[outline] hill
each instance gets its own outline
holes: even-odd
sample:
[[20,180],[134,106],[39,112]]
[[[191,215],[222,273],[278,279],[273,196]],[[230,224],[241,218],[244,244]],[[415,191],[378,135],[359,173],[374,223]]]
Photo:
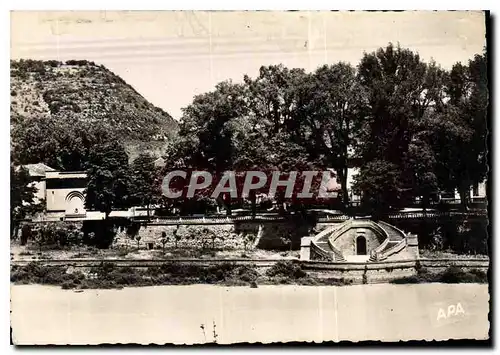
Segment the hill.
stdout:
[[156,152],[171,138],[176,135],[178,128],[177,122],[166,112],[150,103],[121,78],[103,66],[84,60],[70,60],[65,62],[53,61],[20,60],[11,62],[11,93],[11,125],[16,125],[20,120],[52,117],[59,119],[70,118],[88,122],[98,120],[121,138],[131,154],[135,156],[135,151],[144,149]]

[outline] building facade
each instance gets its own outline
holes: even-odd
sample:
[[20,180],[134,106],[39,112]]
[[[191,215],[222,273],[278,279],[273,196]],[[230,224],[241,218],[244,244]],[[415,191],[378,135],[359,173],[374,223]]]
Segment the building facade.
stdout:
[[89,220],[104,219],[104,214],[96,211],[87,211],[85,207],[85,191],[87,184],[87,174],[84,172],[66,172],[58,171],[44,164],[28,164],[23,167],[27,169],[32,180],[32,184],[37,188],[36,197],[38,201],[45,200],[46,207],[45,212],[33,217],[33,221],[52,221],[75,220]]

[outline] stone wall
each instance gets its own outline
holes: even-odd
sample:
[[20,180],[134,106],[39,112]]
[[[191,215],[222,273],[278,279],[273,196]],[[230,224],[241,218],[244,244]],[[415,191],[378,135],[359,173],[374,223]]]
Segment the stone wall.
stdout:
[[172,247],[176,245],[180,248],[196,248],[211,247],[229,249],[244,249],[244,242],[249,232],[241,231],[236,231],[235,226],[231,224],[220,224],[216,225],[149,225],[141,226],[135,235],[127,231],[126,227],[117,231],[114,243],[115,246],[122,245],[128,245],[136,243],[135,237],[140,236],[140,244],[144,246],[152,242],[155,249],[162,246],[161,240],[165,235],[167,247]]
[[367,228],[361,229],[351,229],[337,238],[333,243],[336,248],[342,252],[344,256],[357,255],[356,247],[356,243],[357,237],[361,236],[366,239],[367,250],[366,255],[369,255],[371,250],[373,250],[381,244],[379,240],[377,235],[371,230]]
[[176,234],[178,247],[187,248],[191,247],[200,248],[204,245],[211,246],[213,242],[216,248],[233,249],[244,249],[246,240],[248,246],[252,245],[262,249],[289,249],[290,245],[285,244],[282,238],[291,238],[293,250],[300,248],[300,239],[308,233],[309,227],[280,221],[276,222],[259,222],[246,221],[222,224],[193,224],[189,225],[155,224],[142,225],[137,232],[131,232],[130,228],[123,227],[117,230],[114,246],[136,244],[135,235],[140,236],[140,244],[144,246],[151,242],[156,247],[161,247],[161,240],[164,232],[168,241],[167,246],[175,246]]

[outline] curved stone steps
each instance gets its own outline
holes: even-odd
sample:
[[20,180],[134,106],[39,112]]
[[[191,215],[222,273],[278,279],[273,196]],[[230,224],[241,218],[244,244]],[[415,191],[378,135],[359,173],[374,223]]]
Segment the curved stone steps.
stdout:
[[334,261],[345,261],[345,259],[341,252],[337,250],[331,248],[330,244],[328,243],[328,239],[324,240],[316,241],[315,244],[325,252],[329,254],[333,254]]
[[401,234],[401,232],[395,229],[395,228],[388,224],[384,223],[379,223],[378,225],[386,232],[390,241],[396,241],[398,242],[404,239],[405,236]]

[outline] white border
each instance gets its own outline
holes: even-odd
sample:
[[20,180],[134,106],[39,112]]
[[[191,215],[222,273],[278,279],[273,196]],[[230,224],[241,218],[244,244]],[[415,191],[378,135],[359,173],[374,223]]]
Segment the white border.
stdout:
[[[123,9],[132,10],[234,10],[255,10],[259,9],[274,10],[328,10],[334,7],[339,10],[365,10],[388,9],[426,10],[482,10],[491,9],[493,16],[497,14],[498,1],[465,1],[461,0],[451,1],[422,0],[413,2],[391,1],[361,1],[351,0],[340,3],[321,0],[312,0],[304,1],[290,0],[281,2],[265,0],[253,0],[248,2],[185,0],[178,2],[168,2],[164,5],[156,0],[126,1],[102,1],[88,0],[76,3],[67,0],[51,1],[19,1],[8,0],[1,3],[2,11],[1,24],[3,28],[0,32],[3,46],[2,65],[2,105],[4,116],[1,122],[2,128],[0,163],[3,168],[1,178],[4,193],[0,203],[2,220],[2,226],[5,232],[2,237],[2,275],[6,280],[1,294],[2,314],[2,319],[0,331],[1,343],[9,353],[15,350],[10,344],[9,335],[9,316],[10,307],[8,307],[10,283],[6,276],[10,274],[8,254],[9,246],[8,228],[9,222],[8,182],[7,167],[10,159],[9,146],[9,78],[7,69],[9,62],[10,25],[9,10],[119,10]],[[496,241],[495,255],[499,255],[498,251],[500,242]],[[498,35],[494,35],[495,48],[498,48]],[[491,102],[496,108],[497,99],[492,97]],[[322,349],[329,352],[340,350],[335,348]],[[500,193],[497,189],[492,199],[496,199]],[[493,220],[500,220],[497,216],[500,212],[496,211]],[[122,349],[132,352],[141,351],[136,349]],[[498,70],[496,70],[495,81],[498,81]],[[250,349],[261,352],[262,348]],[[437,350],[424,349],[428,352],[433,352]],[[274,347],[271,351],[281,351]],[[51,353],[53,349],[45,349]],[[492,274],[497,274],[495,269]]]

